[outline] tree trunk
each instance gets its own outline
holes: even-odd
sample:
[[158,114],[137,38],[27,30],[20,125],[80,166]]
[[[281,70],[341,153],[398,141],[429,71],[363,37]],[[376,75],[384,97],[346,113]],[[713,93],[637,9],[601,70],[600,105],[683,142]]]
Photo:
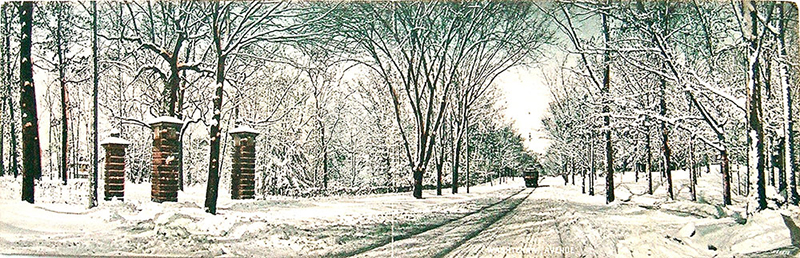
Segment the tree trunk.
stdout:
[[696,167],[694,161],[694,139],[690,142],[689,151],[689,161],[687,162],[689,166],[689,170],[688,171],[690,175],[689,180],[690,178],[690,183],[691,201],[697,201],[696,184],[696,173],[695,169]]
[[[781,61],[779,65],[783,93],[784,97],[784,133],[785,137],[783,143],[783,158],[782,160],[785,173],[787,173],[789,178],[788,191],[788,202],[796,206],[800,200],[800,195],[798,195],[796,178],[795,175],[798,166],[796,159],[794,135],[794,121],[791,117],[794,115],[793,106],[793,97],[792,81],[790,77],[787,65],[785,61]],[[781,18],[779,22],[779,35],[778,40],[781,57],[788,58],[785,42],[785,38],[786,26],[784,17],[786,16],[786,2],[777,4]]]
[[63,185],[67,185],[67,152],[68,148],[67,135],[68,135],[67,128],[68,123],[67,108],[68,103],[67,98],[67,94],[65,72],[65,66],[63,58],[63,50],[62,48],[63,42],[61,33],[62,29],[62,22],[65,18],[63,15],[63,2],[58,3],[58,11],[56,35],[56,42],[58,62],[58,67],[59,79],[61,90],[61,145],[60,168],[60,177],[61,175]]
[[465,122],[465,136],[466,134],[465,143],[465,150],[466,154],[465,159],[466,181],[466,194],[470,193],[470,147],[469,142],[470,144],[469,137],[469,125],[465,115],[464,124]]
[[210,130],[210,147],[207,189],[204,206],[207,213],[216,214],[216,204],[218,195],[219,183],[220,149],[221,136],[220,129],[222,123],[221,118],[221,112],[223,97],[223,88],[225,77],[225,65],[226,57],[222,52],[220,34],[220,30],[216,27],[218,23],[219,7],[218,1],[215,5],[216,9],[213,15],[213,19],[214,29],[212,33],[217,62],[216,67],[215,94],[213,100],[213,115]]
[[730,182],[731,184],[730,166],[729,153],[725,150],[721,150],[720,155],[721,160],[720,169],[722,174],[723,184],[723,197],[724,205],[732,205],[731,196],[731,189]]
[[[5,138],[5,126],[8,122],[4,123],[0,123],[0,176],[4,176],[6,171],[5,168],[5,144],[4,146]],[[7,99],[11,98],[10,92],[8,92],[4,89],[2,89],[2,99],[0,99],[0,117],[4,117],[6,109]],[[10,81],[6,81],[7,76],[5,76],[8,72],[3,65],[3,75],[0,79],[3,83],[3,85],[7,85],[11,83]],[[6,28],[5,24],[7,23],[5,9],[5,2],[2,6],[2,12],[3,20],[2,20],[4,29]],[[2,63],[4,64],[10,62],[6,58],[5,53],[2,57]],[[4,30],[4,34],[6,35],[10,34]],[[9,49],[3,48],[4,52]]]
[[11,90],[11,83],[7,83],[7,91],[9,95],[7,99],[7,103],[9,108],[9,118],[10,116],[9,128],[10,144],[9,149],[10,155],[9,174],[13,174],[16,179],[19,175],[19,163],[18,140],[16,127],[17,123],[17,119],[15,117],[15,107],[14,109],[12,98],[10,94]]
[[[750,196],[751,187],[751,160],[750,156],[752,153],[751,146],[752,148],[753,141],[751,136],[749,132],[750,132],[749,127],[749,110],[747,115],[748,119],[748,133],[746,133],[747,151],[746,153],[747,157],[745,160],[746,173],[745,178],[745,194],[746,196]],[[749,109],[749,102],[748,104],[748,111]]]
[[[456,137],[455,148],[453,154],[452,178],[452,184],[451,186],[453,195],[458,193],[458,172],[460,164],[460,159],[463,129],[458,129],[459,133],[456,133]],[[459,128],[463,125],[458,125]]]
[[[437,164],[437,168],[436,187],[436,194],[437,196],[441,196],[442,194],[442,170],[443,166],[442,162],[441,162]],[[442,158],[441,158],[442,160],[444,159]]]
[[592,131],[591,136],[591,138],[589,142],[590,154],[589,152],[590,164],[589,187],[589,195],[594,197],[595,191],[594,192],[595,179],[596,170],[595,172],[596,165],[595,164],[594,145],[595,135],[594,131]]
[[788,126],[788,155],[787,166],[786,170],[789,175],[790,202],[794,205],[798,205],[800,202],[800,196],[797,189],[797,173],[800,172],[800,160],[798,157],[798,149],[796,145],[796,131],[794,130],[796,117],[793,120],[792,116],[797,116],[794,114],[793,107],[792,90],[788,88],[787,93],[787,100],[789,121]]
[[413,171],[413,183],[414,181],[413,190],[413,196],[417,199],[421,199],[422,197],[422,181],[424,170],[421,166],[414,166]]
[[[765,173],[768,186],[776,186],[775,177],[775,167],[776,167],[774,155],[775,153],[773,148],[774,146],[774,139],[770,135],[765,142],[765,163],[770,165],[766,169]],[[768,78],[765,78],[765,82],[768,81]]]
[[[328,181],[328,158],[327,147],[325,143],[325,134],[324,125],[320,117],[319,119],[320,123],[321,135],[321,140],[323,155],[323,173],[322,171],[323,177],[323,189],[327,189]],[[352,140],[352,134],[351,136],[351,142]]]
[[[796,145],[796,131],[790,130],[788,138],[789,144],[788,148],[789,150],[789,159],[788,163],[790,163],[787,168],[787,172],[789,173],[789,186],[791,198],[790,202],[794,205],[798,205],[800,202],[800,196],[797,189],[797,173],[800,172],[800,159],[798,153],[797,154],[798,149]],[[790,123],[790,128],[794,128],[794,118]],[[790,116],[794,113],[789,112]],[[791,102],[789,105],[791,106]]]
[[209,170],[206,195],[204,206],[207,213],[216,214],[216,204],[219,186],[220,142],[220,129],[221,117],[220,113],[222,101],[224,76],[223,74],[224,70],[223,60],[219,60],[218,63],[217,80],[215,90],[215,95],[213,100],[214,110],[213,120],[210,130],[211,141],[210,145],[209,166]]
[[564,162],[563,167],[562,178],[564,179],[564,183],[565,187],[569,183],[568,176],[568,164],[569,162],[567,157],[564,157]]
[[586,172],[587,171],[583,170],[581,172],[582,183],[581,186],[582,194],[585,194],[587,189],[586,188]]
[[91,192],[91,199],[90,208],[98,206],[98,177],[99,143],[98,116],[99,109],[98,108],[98,91],[99,78],[98,63],[97,28],[97,14],[96,2],[92,2],[92,52],[93,74],[93,152],[92,167]]
[[[673,187],[673,183],[671,169],[671,150],[669,144],[669,132],[665,122],[661,120],[660,126],[662,137],[663,162],[663,173],[666,177],[667,181],[667,187],[668,195],[670,199],[674,200]],[[659,103],[660,109],[660,114],[662,117],[666,117],[667,110],[665,98],[666,98],[666,80],[663,78],[661,78],[661,87],[660,92],[661,94]]]
[[22,141],[24,166],[23,167],[23,176],[22,199],[30,203],[34,203],[34,178],[41,178],[41,166],[37,111],[35,87],[34,87],[32,63],[31,57],[32,41],[32,30],[34,3],[30,2],[22,2],[20,12],[21,33],[22,37],[20,41],[20,77],[21,87],[20,104],[23,115]]
[[[609,104],[605,104],[603,107],[604,118],[606,153],[606,203],[610,203],[615,200],[614,193],[613,162],[612,131],[611,132],[610,114],[611,110]],[[607,97],[611,97],[610,70],[610,55],[608,51],[603,51],[604,66],[603,75],[603,83],[604,87],[603,90]],[[609,48],[610,34],[607,14],[601,14],[602,22],[602,28],[604,36],[604,43],[607,50]]]
[[9,115],[10,121],[9,125],[10,145],[10,155],[11,159],[9,167],[11,171],[9,173],[13,174],[16,179],[19,174],[19,162],[18,143],[16,126],[17,122],[15,115],[16,110],[13,104],[12,95],[12,84],[13,80],[12,69],[12,59],[10,39],[11,35],[10,20],[8,19],[6,7],[10,6],[12,4],[8,2],[3,3],[3,18],[5,30],[4,44],[5,52],[5,66],[7,102],[9,111]]
[[[182,125],[178,139],[179,141],[178,145],[179,147],[177,153],[178,158],[179,162],[178,167],[178,186],[180,191],[184,191],[184,176],[185,178],[184,167],[185,164],[184,159],[184,143],[183,139],[184,135],[184,131],[188,125],[186,123]],[[181,89],[179,96],[178,106],[183,106],[183,98],[185,90]],[[177,117],[178,119],[183,120],[181,112],[178,112]],[[186,72],[183,72],[184,77]],[[188,50],[187,55],[188,57]]]
[[[179,171],[178,180],[179,191],[184,191],[184,183],[185,185],[184,178],[185,176],[183,166],[184,168],[184,152],[183,154],[184,146],[183,135],[183,130],[181,130],[181,134],[179,138],[179,149],[177,154],[179,160],[178,173]],[[186,126],[185,124],[182,126]]]
[[575,167],[575,163],[576,163],[574,159],[572,159],[571,162],[571,169],[572,185],[576,185],[575,174],[576,174]]
[[442,193],[442,172],[445,154],[445,148],[446,148],[444,139],[445,127],[446,124],[443,124],[440,130],[440,137],[442,137],[440,141],[439,148],[439,158],[436,164],[436,172],[437,170],[436,179],[436,195],[441,197]]
[[[0,123],[0,177],[4,176],[5,174],[5,148],[4,144],[5,140],[5,123]],[[6,106],[6,98],[9,97],[4,94],[2,99],[0,99],[0,117],[1,117],[5,114]]]
[[[348,158],[350,165],[351,172],[352,174],[350,187],[354,187],[357,175],[356,164],[356,152],[351,150],[347,152],[351,155]],[[328,177],[327,172],[327,164],[324,164],[323,169],[325,170],[323,174],[323,190],[327,190]],[[355,146],[355,144],[352,132],[349,132],[349,136],[350,146]],[[327,162],[327,154],[324,155],[325,162]]]
[[738,195],[742,195],[742,188],[741,190],[742,184],[740,167],[738,163],[736,163],[737,184],[737,191]]
[[[184,123],[181,128],[179,132],[180,134],[178,138],[179,143],[178,144],[178,149],[177,154],[179,162],[178,167],[178,186],[180,191],[184,191],[184,184],[183,180],[184,176],[184,161],[183,157],[184,153],[184,146],[183,135],[188,124]],[[177,107],[183,107],[183,94],[185,90],[179,90],[180,94],[178,94]],[[179,119],[183,121],[183,115],[179,110],[174,116]],[[188,57],[188,50],[187,55]]]
[[756,52],[759,51],[758,26],[759,19],[754,1],[745,1],[743,8],[747,10],[748,21],[750,26],[750,33],[748,40],[750,44],[748,58],[749,63],[748,72],[749,82],[748,92],[749,134],[755,136],[755,142],[750,146],[751,150],[755,155],[755,164],[750,164],[750,166],[755,165],[757,176],[757,192],[759,205],[758,210],[763,210],[767,208],[766,194],[765,161],[764,131],[762,122],[761,91],[761,78],[760,61]]
[[776,156],[777,169],[778,173],[777,178],[778,192],[784,198],[784,203],[788,203],[787,187],[785,165],[784,163],[785,159],[784,155],[785,151],[784,147],[786,143],[784,137],[782,137],[778,145],[778,152]]
[[652,158],[652,154],[650,140],[650,133],[649,128],[648,128],[645,141],[646,141],[646,152],[645,172],[647,176],[648,182],[648,194],[652,195],[653,193],[653,181],[651,168]]

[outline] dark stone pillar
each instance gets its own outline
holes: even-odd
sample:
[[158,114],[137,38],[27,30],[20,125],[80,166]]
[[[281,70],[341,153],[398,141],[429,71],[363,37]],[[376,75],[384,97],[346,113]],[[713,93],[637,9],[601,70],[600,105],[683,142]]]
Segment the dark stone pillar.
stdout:
[[105,151],[105,167],[104,180],[105,184],[104,189],[105,200],[110,200],[115,197],[120,200],[124,200],[125,162],[125,149],[131,143],[126,140],[119,138],[120,134],[118,130],[113,129],[109,137],[100,142],[100,145],[104,147]]
[[177,118],[171,117],[159,117],[149,122],[150,125],[154,132],[153,140],[152,171],[151,181],[152,185],[151,190],[151,200],[155,202],[177,202],[177,198],[179,186],[179,171],[180,161],[179,150],[180,146],[179,137],[183,122]]
[[229,132],[233,139],[233,147],[232,174],[231,189],[232,199],[254,199],[255,189],[255,139],[258,134],[257,131],[247,126],[239,126]]

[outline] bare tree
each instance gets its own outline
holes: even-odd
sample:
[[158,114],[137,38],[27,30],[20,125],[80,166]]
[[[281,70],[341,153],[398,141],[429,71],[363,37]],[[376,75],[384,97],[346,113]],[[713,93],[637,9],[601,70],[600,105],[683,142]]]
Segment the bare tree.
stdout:
[[191,1],[183,2],[131,2],[124,4],[120,4],[120,11],[115,18],[123,27],[116,32],[120,35],[99,35],[105,40],[121,40],[134,43],[140,48],[155,54],[167,67],[162,67],[156,63],[141,66],[136,77],[146,74],[157,75],[164,83],[161,102],[156,113],[179,118],[183,117],[181,112],[180,93],[181,87],[180,73],[187,70],[203,73],[210,72],[201,68],[201,63],[181,59],[183,51],[187,50],[187,42],[196,40],[203,35],[199,29],[204,16],[199,14],[197,7],[200,3]]
[[[780,82],[784,97],[783,106],[783,126],[784,132],[783,147],[783,164],[785,173],[788,174],[788,179],[789,183],[788,187],[789,191],[788,198],[789,203],[796,205],[800,202],[800,195],[798,195],[796,174],[800,168],[797,164],[796,149],[795,141],[797,137],[793,129],[795,125],[794,114],[794,98],[796,98],[796,94],[793,89],[793,82],[789,76],[789,66],[784,60],[779,63]],[[795,5],[783,2],[778,4],[780,18],[779,23],[778,48],[781,56],[785,60],[792,60],[788,54],[786,42],[787,27],[788,23],[786,18],[791,17],[791,14],[797,14]]]
[[[388,87],[395,112],[395,116],[404,144],[405,154],[413,175],[414,197],[422,199],[422,177],[432,153],[435,133],[441,124],[455,72],[453,62],[457,63],[462,60],[466,42],[457,40],[456,34],[466,28],[465,21],[476,11],[467,9],[462,12],[448,12],[434,3],[387,3],[385,4],[355,4],[336,13],[333,27],[341,28],[338,32],[366,52],[367,59],[360,62],[379,75],[381,79]],[[412,128],[406,128],[403,121],[405,107],[401,107],[401,101],[408,101],[413,123]],[[409,135],[408,131],[414,130],[414,135]],[[373,21],[377,21],[379,26],[374,26]],[[412,147],[411,140],[416,142]],[[400,91],[406,94],[400,96]]]
[[762,96],[761,60],[759,59],[763,32],[761,32],[769,26],[759,26],[760,21],[756,2],[752,1],[743,1],[741,9],[744,22],[742,30],[744,40],[748,43],[748,53],[747,57],[748,65],[747,69],[748,109],[748,134],[755,137],[754,141],[750,147],[751,157],[750,166],[755,168],[757,175],[757,190],[759,210],[763,210],[767,208],[765,169],[766,163],[764,131],[763,123]]
[[4,37],[4,68],[6,87],[6,98],[9,114],[9,122],[10,154],[10,173],[17,177],[19,173],[19,159],[17,131],[16,129],[17,121],[15,117],[16,110],[13,99],[12,94],[13,75],[12,68],[13,60],[12,62],[11,41],[11,22],[9,19],[9,10],[12,5],[10,2],[5,2],[2,6],[5,36]]
[[[484,96],[499,75],[514,67],[527,64],[532,60],[536,60],[539,56],[541,47],[551,41],[552,32],[546,28],[547,20],[534,11],[533,5],[522,5],[520,9],[485,17],[481,16],[475,17],[483,20],[482,25],[474,27],[467,37],[469,48],[461,62],[457,64],[458,68],[454,92],[453,107],[455,111],[453,115],[455,140],[452,171],[453,180],[452,189],[453,194],[458,192],[458,179],[462,146],[468,146],[468,139],[470,124],[471,113],[478,100]],[[505,6],[494,6],[490,5],[484,8],[489,12],[500,10]],[[469,178],[469,159],[470,155],[466,155],[467,163],[467,178]],[[467,180],[467,193],[469,193],[469,180]]]
[[38,130],[38,124],[35,88],[33,82],[33,70],[31,56],[33,15],[34,3],[30,2],[22,2],[20,9],[21,36],[20,45],[20,75],[21,87],[20,104],[22,112],[23,134],[23,179],[22,200],[26,201],[30,203],[34,203],[34,179],[41,178],[41,163]]
[[[613,177],[614,163],[614,153],[612,141],[611,114],[611,107],[609,102],[612,98],[611,94],[610,61],[610,47],[611,35],[607,12],[600,12],[601,26],[601,33],[604,39],[603,44],[601,67],[602,78],[598,78],[593,69],[595,64],[590,62],[589,52],[584,45],[583,40],[579,37],[574,25],[572,16],[565,5],[559,5],[560,11],[564,16],[563,20],[556,17],[554,13],[548,13],[563,31],[565,31],[572,45],[578,53],[591,85],[600,90],[603,104],[602,111],[604,115],[602,132],[604,133],[605,143],[605,154],[606,198],[606,203],[614,202],[614,181]],[[610,2],[606,1],[603,5],[608,6]]]
[[68,105],[65,73],[64,54],[62,48],[62,24],[66,17],[64,17],[64,9],[66,5],[63,2],[59,4],[57,12],[57,34],[56,38],[58,62],[59,81],[61,88],[61,146],[61,157],[60,164],[61,170],[60,174],[65,186],[67,183],[67,161],[68,159],[67,154],[68,144],[67,139],[68,131],[68,126],[67,105]]
[[[293,18],[299,16],[302,9],[295,5],[285,2],[268,3],[262,2],[223,2],[210,3],[212,48],[214,52],[215,70],[215,91],[213,101],[213,117],[210,125],[211,144],[210,142],[209,178],[206,196],[205,207],[209,213],[216,214],[216,202],[219,179],[220,131],[223,90],[226,79],[227,64],[233,61],[239,51],[257,43],[267,43],[292,42],[309,37],[309,35],[295,33],[315,20],[305,21]],[[288,21],[288,25],[277,21],[279,19]]]
[[[422,179],[432,155],[437,136],[451,93],[456,86],[468,82],[474,85],[472,96],[479,96],[478,92],[498,74],[513,65],[492,63],[499,59],[479,59],[484,53],[492,53],[496,42],[500,42],[503,38],[479,38],[494,27],[479,22],[491,23],[492,15],[523,17],[530,13],[530,4],[510,5],[497,3],[481,4],[462,3],[454,4],[430,3],[384,3],[380,4],[353,4],[339,9],[328,27],[338,28],[333,32],[347,40],[346,46],[358,46],[357,50],[347,50],[359,58],[355,61],[363,64],[379,76],[388,89],[395,112],[395,116],[404,144],[405,154],[412,172],[415,198],[422,198]],[[497,58],[505,57],[509,48],[496,49]],[[407,116],[412,122],[408,127],[404,121]],[[519,59],[510,58],[509,64]],[[468,62],[470,55],[475,62]],[[515,37],[512,44],[519,43]],[[458,181],[453,181],[456,188]],[[457,180],[457,175],[452,179]]]
[[98,59],[98,36],[97,32],[98,28],[97,21],[98,12],[95,0],[92,3],[92,63],[93,69],[92,73],[93,77],[92,81],[93,87],[93,152],[92,167],[93,165],[91,180],[91,202],[89,206],[90,208],[98,206],[98,179],[99,145],[98,116],[99,109],[98,108],[98,86],[99,82]]

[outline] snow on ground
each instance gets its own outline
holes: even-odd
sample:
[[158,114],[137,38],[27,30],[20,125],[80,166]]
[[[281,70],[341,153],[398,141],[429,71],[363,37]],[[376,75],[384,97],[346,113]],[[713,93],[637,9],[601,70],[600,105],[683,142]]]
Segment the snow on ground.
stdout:
[[798,254],[799,233],[794,223],[798,220],[796,207],[789,211],[768,210],[751,215],[745,224],[743,219],[737,217],[737,205],[744,205],[745,198],[733,198],[741,202],[729,208],[720,206],[721,200],[721,177],[706,173],[699,180],[699,203],[689,201],[688,184],[688,173],[677,170],[673,175],[677,201],[669,200],[664,186],[657,174],[653,181],[658,185],[654,195],[645,194],[647,179],[636,182],[632,172],[615,177],[617,201],[606,205],[603,184],[596,186],[597,195],[591,196],[581,193],[581,183],[564,185],[562,177],[546,177],[529,198],[510,213],[473,238],[469,239],[445,256],[449,257],[697,257],[791,257]]
[[83,193],[89,187],[77,180],[66,187],[59,187],[57,182],[45,181],[38,183],[36,205],[19,201],[19,179],[0,177],[0,250],[7,254],[207,256],[330,256],[353,255],[377,257],[445,255],[455,257],[465,256],[624,257],[787,257],[798,254],[800,210],[796,207],[752,213],[752,197],[733,196],[734,205],[722,207],[721,178],[713,167],[711,173],[702,172],[698,180],[698,202],[690,202],[688,174],[684,171],[674,171],[675,200],[670,200],[659,175],[654,173],[654,195],[647,194],[646,176],[635,182],[634,173],[618,174],[615,182],[617,201],[605,204],[603,178],[598,178],[594,197],[581,193],[581,182],[565,185],[560,177],[544,177],[540,188],[524,190],[522,179],[509,180],[504,184],[473,186],[470,193],[453,195],[445,188],[443,196],[435,196],[433,191],[425,191],[423,200],[414,199],[409,193],[301,198],[275,196],[262,200],[231,200],[229,194],[220,194],[217,216],[202,212],[205,186],[192,186],[181,192],[177,203],[151,203],[149,184],[127,184],[125,201],[101,201],[99,207],[87,210]]
[[[669,200],[666,185],[659,173],[653,173],[654,195],[647,195],[647,178],[640,174],[640,179],[635,183],[635,173],[629,172],[617,177],[615,193],[629,192],[631,196],[630,201],[616,201],[615,203],[645,208],[645,216],[623,216],[626,223],[633,225],[631,229],[640,233],[627,235],[620,243],[619,257],[629,251],[632,257],[652,256],[711,257],[738,257],[742,256],[769,257],[788,257],[799,254],[800,242],[800,231],[796,226],[800,218],[800,210],[795,206],[781,210],[775,210],[775,204],[771,204],[772,208],[761,212],[754,212],[755,196],[743,196],[738,194],[737,177],[734,171],[731,184],[733,205],[722,206],[722,179],[718,166],[712,166],[710,173],[702,168],[697,185],[697,201],[692,203],[689,181],[689,173],[683,170],[673,171],[674,192],[676,200]],[[604,189],[603,180],[598,180],[597,189]],[[662,229],[650,231],[653,226]],[[774,192],[774,187],[766,187]],[[742,194],[747,190],[742,187]],[[777,198],[775,193],[771,198]]]
[[[11,187],[20,183],[20,179],[4,176],[0,181],[4,190],[0,190],[0,249],[5,253],[30,254],[55,254],[126,255],[141,254],[207,256],[229,255],[268,256],[326,255],[352,252],[379,241],[436,225],[484,207],[522,189],[522,179],[513,179],[504,184],[473,186],[470,194],[451,195],[446,188],[443,196],[435,196],[435,191],[425,191],[423,200],[415,200],[409,192],[362,196],[338,196],[313,198],[271,197],[265,200],[231,200],[229,194],[221,194],[218,203],[218,216],[207,214],[202,209],[205,186],[192,186],[179,193],[179,203],[155,203],[150,201],[150,184],[126,184],[125,201],[100,201],[99,207],[87,210],[81,201],[65,202],[37,194],[37,200],[44,200],[33,204],[19,201],[18,188]],[[220,193],[227,193],[228,189],[220,189]],[[99,190],[102,200],[102,186]]]

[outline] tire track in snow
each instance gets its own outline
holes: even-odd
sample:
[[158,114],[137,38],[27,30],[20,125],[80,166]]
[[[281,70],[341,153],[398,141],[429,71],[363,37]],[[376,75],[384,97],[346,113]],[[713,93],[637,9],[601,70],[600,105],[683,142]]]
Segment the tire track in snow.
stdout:
[[[442,255],[446,257],[480,257],[484,256],[501,257],[524,257],[530,255],[537,257],[546,253],[534,253],[545,246],[563,248],[568,246],[564,238],[565,232],[561,232],[566,225],[558,218],[564,218],[570,210],[565,207],[567,203],[560,200],[536,199],[526,198],[520,205],[486,229],[481,231],[479,235],[466,241],[460,246]],[[561,253],[554,252],[549,255],[561,257]]]
[[466,242],[474,238],[496,223],[500,220],[506,217],[506,215],[513,211],[522,203],[533,193],[536,188],[532,188],[525,196],[514,203],[506,210],[502,210],[499,214],[490,217],[488,223],[483,225],[477,230],[472,231],[453,245],[446,248],[435,255],[434,257],[443,257],[449,253],[462,245]]
[[[504,212],[503,208],[512,201],[517,201],[516,203],[512,203],[514,208],[521,202],[517,200],[525,191],[530,189],[524,188],[515,192],[499,201],[483,207],[475,211],[467,213],[462,216],[448,220],[441,224],[437,225],[404,235],[396,236],[393,241],[389,238],[369,246],[350,252],[333,255],[337,257],[347,257],[351,256],[368,257],[411,256],[429,257],[434,255],[439,251],[447,248],[448,240],[453,239],[461,239],[457,237],[473,233],[469,226],[479,226],[494,214],[498,212]],[[526,199],[532,191],[530,190],[525,196]],[[432,239],[439,239],[441,238],[445,239],[436,241]],[[469,230],[466,232],[461,232],[465,229]],[[504,211],[507,212],[512,209],[509,209]]]

